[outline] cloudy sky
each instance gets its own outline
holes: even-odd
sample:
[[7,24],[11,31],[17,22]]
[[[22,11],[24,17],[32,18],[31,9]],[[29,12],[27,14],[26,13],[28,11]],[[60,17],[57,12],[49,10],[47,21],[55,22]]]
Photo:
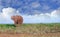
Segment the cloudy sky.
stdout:
[[11,16],[14,15],[21,15],[23,17],[24,21],[24,23],[59,23],[60,21],[60,0],[0,0],[0,24],[4,24],[2,23],[7,24],[5,23],[10,24],[14,22],[11,20]]

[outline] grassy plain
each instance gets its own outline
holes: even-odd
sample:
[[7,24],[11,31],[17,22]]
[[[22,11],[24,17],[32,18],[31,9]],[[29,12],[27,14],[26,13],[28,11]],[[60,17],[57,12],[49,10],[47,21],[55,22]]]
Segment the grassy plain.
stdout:
[[[29,34],[29,36],[23,36],[25,37],[60,37],[59,33],[60,35],[60,23],[44,23],[46,24],[41,23],[39,24],[24,24],[18,27],[14,27],[16,26],[13,24],[0,24],[0,35],[1,33],[10,34]],[[31,35],[32,36],[30,36],[30,35]]]

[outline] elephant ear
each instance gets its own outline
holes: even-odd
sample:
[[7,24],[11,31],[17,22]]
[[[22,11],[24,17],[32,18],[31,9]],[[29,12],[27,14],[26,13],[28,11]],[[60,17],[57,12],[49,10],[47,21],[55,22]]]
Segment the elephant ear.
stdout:
[[15,18],[15,16],[11,16],[11,19],[14,20]]

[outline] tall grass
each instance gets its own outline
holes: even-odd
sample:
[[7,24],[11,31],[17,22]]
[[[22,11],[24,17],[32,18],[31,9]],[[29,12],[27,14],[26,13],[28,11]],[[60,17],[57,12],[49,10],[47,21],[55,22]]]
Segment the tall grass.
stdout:
[[[14,32],[14,33],[31,33],[32,34],[36,33],[37,34],[37,33],[46,33],[46,32],[52,32],[52,31],[54,32],[58,30],[54,30],[55,29],[57,28],[59,30],[60,29],[60,23],[45,23],[44,25],[42,22],[41,24],[24,24],[19,27],[15,27],[15,25],[14,24],[0,24],[0,32]],[[54,30],[54,31],[53,30]]]

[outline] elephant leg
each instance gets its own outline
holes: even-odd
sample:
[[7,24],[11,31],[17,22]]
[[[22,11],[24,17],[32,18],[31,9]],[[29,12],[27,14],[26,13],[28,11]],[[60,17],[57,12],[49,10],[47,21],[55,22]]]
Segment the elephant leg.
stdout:
[[18,22],[16,20],[14,23],[17,28],[18,26]]
[[18,24],[22,24],[22,22],[20,21],[18,21]]
[[18,24],[18,21],[15,23]]
[[16,21],[14,21],[14,24],[18,24],[18,22]]

